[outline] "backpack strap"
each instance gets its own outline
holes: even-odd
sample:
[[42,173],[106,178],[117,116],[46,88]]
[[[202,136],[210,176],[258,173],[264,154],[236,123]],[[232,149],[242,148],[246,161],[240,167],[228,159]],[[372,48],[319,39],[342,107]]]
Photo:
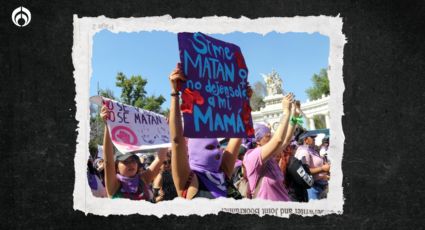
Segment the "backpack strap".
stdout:
[[252,199],[252,196],[251,191],[249,186],[249,182],[246,174],[247,174],[246,168],[245,167],[243,163],[242,166],[242,178],[245,182],[246,180],[247,187],[246,196],[248,199]]
[[260,186],[261,183],[264,177],[265,170],[266,169],[262,168],[266,166],[262,165],[264,166],[260,169],[260,174],[258,179],[256,183],[255,190],[254,188],[254,192],[255,193],[251,194],[251,198],[253,199],[257,196]]
[[244,180],[246,180],[248,184],[247,194],[247,198],[252,199],[254,199],[258,193],[260,186],[261,183],[264,176],[265,169],[261,168],[259,178],[257,179],[255,188],[253,193],[252,194],[251,190],[249,186],[249,182],[248,179],[246,175],[246,170],[244,165],[242,163],[243,171],[243,176]]
[[194,174],[194,173],[192,170],[189,175],[188,179],[185,185],[184,189],[182,193],[183,198],[186,198],[187,196],[187,192],[190,185],[192,181]]

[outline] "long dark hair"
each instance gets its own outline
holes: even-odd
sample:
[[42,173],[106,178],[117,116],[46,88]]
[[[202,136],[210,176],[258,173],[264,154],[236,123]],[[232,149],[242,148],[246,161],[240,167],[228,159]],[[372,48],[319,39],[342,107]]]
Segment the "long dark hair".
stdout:
[[87,169],[90,174],[96,174],[96,171],[98,171],[94,168],[93,163],[91,159],[89,159],[87,163]]

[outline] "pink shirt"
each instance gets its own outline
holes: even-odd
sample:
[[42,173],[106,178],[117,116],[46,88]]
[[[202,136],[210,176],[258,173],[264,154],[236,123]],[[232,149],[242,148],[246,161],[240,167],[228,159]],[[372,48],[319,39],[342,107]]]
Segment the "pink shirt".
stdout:
[[290,201],[289,197],[288,192],[284,184],[284,174],[283,174],[274,158],[271,158],[265,162],[262,162],[261,157],[261,147],[257,148],[247,152],[244,157],[243,163],[245,167],[249,184],[250,189],[254,195],[254,193],[257,181],[260,179],[260,170],[266,170],[262,173],[263,177],[256,198],[275,201]]
[[[295,157],[300,160],[311,168],[322,167],[324,162],[323,159],[315,150],[311,148],[310,149],[308,145],[301,145],[303,146],[299,146],[295,154]],[[316,182],[322,176],[326,175],[326,173],[319,173],[314,175],[313,174],[313,178]]]

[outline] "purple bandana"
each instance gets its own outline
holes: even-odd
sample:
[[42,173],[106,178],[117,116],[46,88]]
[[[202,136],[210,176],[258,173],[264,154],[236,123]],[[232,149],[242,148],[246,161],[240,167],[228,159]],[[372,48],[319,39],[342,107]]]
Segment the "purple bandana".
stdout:
[[94,174],[87,173],[88,178],[88,182],[90,187],[92,190],[96,190],[98,186],[96,178]]
[[219,147],[219,142],[214,138],[210,138],[200,139],[190,138],[188,141],[189,162],[191,170],[196,172],[196,174],[201,181],[214,197],[227,197],[227,192],[225,178],[223,172],[220,172],[220,168],[222,160],[223,152]]
[[136,176],[132,177],[126,177],[119,174],[116,174],[117,179],[121,182],[121,192],[128,193],[135,193],[137,192],[140,181],[140,178],[137,173]]
[[254,124],[255,135],[255,139],[258,143],[266,134],[271,133],[270,128],[269,128],[265,125],[260,123],[255,123],[257,124]]

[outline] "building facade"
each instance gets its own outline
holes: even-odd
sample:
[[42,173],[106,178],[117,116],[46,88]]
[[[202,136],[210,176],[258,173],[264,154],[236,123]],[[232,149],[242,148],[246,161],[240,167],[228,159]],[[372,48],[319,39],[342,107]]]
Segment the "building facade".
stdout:
[[[276,130],[279,124],[280,120],[283,115],[282,108],[282,100],[284,92],[282,85],[282,81],[279,75],[273,70],[271,74],[263,75],[264,80],[266,84],[267,92],[267,96],[262,100],[265,102],[265,106],[258,111],[253,111],[252,113],[253,123],[263,122],[269,124],[273,132]],[[304,121],[304,128],[311,130],[316,129],[316,125],[314,121],[313,117],[317,115],[324,120],[325,128],[330,128],[330,118],[329,107],[328,107],[330,96],[321,95],[323,96],[319,99],[311,101],[307,100],[307,101],[301,104],[301,109],[303,113]]]

